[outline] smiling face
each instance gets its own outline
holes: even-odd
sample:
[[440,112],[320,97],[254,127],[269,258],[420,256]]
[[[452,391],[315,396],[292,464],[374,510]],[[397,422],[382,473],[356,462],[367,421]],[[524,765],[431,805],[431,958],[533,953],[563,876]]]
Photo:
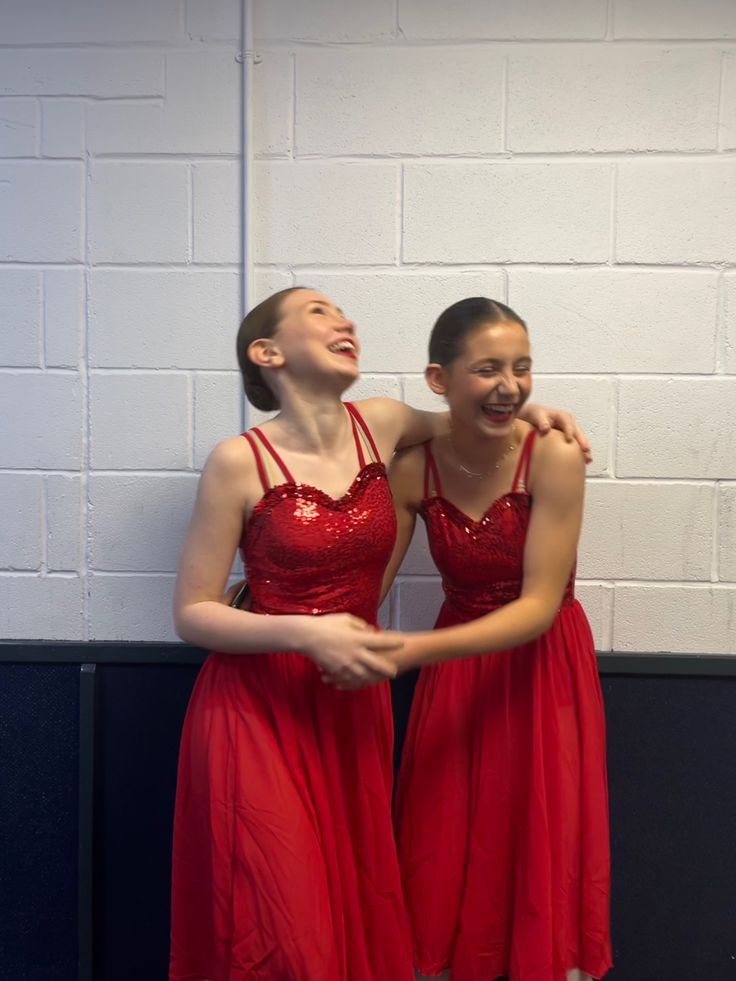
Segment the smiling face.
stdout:
[[298,358],[305,358],[324,368],[328,372],[340,366],[340,370],[344,370],[346,364],[352,365],[356,374],[359,355],[359,346],[354,323],[346,317],[342,310],[324,295],[314,290],[302,289],[288,295],[281,304],[281,318],[273,340],[280,346],[288,362]]
[[277,321],[271,337],[255,339],[248,348],[248,358],[261,369],[261,373],[275,386],[287,384],[318,390],[333,391],[340,394],[359,376],[358,362],[360,350],[354,323],[329,299],[317,291],[299,288],[289,292],[280,302]]
[[520,323],[504,320],[499,322],[480,324],[467,334],[456,357],[445,367],[435,363],[427,368],[427,380],[432,390],[446,397],[454,422],[476,430],[479,435],[506,437],[510,435],[514,421],[530,394],[532,385],[532,365],[528,334]]

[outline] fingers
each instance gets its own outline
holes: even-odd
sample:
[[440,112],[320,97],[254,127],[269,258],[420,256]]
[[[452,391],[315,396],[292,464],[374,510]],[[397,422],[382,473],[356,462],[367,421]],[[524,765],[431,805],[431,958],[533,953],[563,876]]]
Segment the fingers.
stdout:
[[550,431],[550,420],[562,433],[567,443],[577,442],[588,464],[592,462],[592,455],[589,442],[572,415],[561,411],[555,411],[548,414],[545,418],[545,423],[539,426],[540,435]]
[[370,636],[365,639],[364,644],[369,651],[384,653],[400,650],[404,645],[404,639],[401,634],[394,632],[373,632]]
[[576,425],[574,437],[582,451],[587,464],[591,463],[593,459],[590,445],[583,432]]
[[[360,660],[361,664],[366,671],[383,678],[395,678],[398,672],[397,666],[391,661],[385,658],[366,652],[361,656]],[[403,646],[403,642],[398,646]]]
[[367,651],[360,655],[359,659],[333,670],[323,668],[320,672],[321,680],[336,687],[341,690],[355,690],[370,685],[380,683],[397,676],[398,667],[384,658],[372,654]]
[[386,677],[373,675],[369,673],[364,679],[356,678],[342,680],[338,679],[333,676],[327,676],[323,677],[323,681],[337,690],[343,692],[357,691],[367,687],[387,682]]
[[592,463],[592,455],[589,442],[573,417],[569,416],[564,429],[565,438],[568,443],[577,442],[584,456],[586,463]]

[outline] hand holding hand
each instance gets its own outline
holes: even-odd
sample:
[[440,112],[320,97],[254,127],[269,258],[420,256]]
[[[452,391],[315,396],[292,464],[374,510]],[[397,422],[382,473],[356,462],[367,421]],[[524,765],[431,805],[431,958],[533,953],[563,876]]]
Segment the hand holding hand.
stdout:
[[301,650],[319,666],[322,679],[342,690],[353,690],[369,684],[375,684],[396,676],[398,668],[390,656],[403,647],[403,638],[397,634],[380,632],[359,618],[350,614],[330,614],[309,619],[306,638]]

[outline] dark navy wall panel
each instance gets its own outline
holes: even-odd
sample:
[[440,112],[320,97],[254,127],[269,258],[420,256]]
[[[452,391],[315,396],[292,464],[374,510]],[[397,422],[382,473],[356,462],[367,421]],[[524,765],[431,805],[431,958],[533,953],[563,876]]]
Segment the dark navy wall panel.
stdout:
[[0,664],[0,981],[73,981],[77,976],[77,853],[79,665]]
[[[95,681],[82,689],[96,701],[93,732],[88,702],[83,743],[95,755],[94,838],[88,850],[94,873],[94,981],[165,981],[168,950],[171,829],[179,733],[201,654],[179,648],[80,645],[73,650],[35,650],[39,663],[0,663],[0,981],[77,981],[77,854],[81,660],[96,663]],[[614,981],[736,981],[736,671],[715,659],[688,662],[666,657],[632,659],[614,655],[602,660],[608,731],[613,865]],[[406,676],[393,685],[397,742],[402,742],[415,678]],[[53,663],[65,651],[70,663]]]
[[96,879],[95,981],[165,981],[168,966],[171,838],[179,738],[186,706],[198,670],[197,666],[101,665],[97,668],[98,730],[95,863]]
[[732,981],[736,978],[736,678],[636,677],[612,676],[602,679],[607,715],[613,870],[613,928],[615,968],[610,981]]

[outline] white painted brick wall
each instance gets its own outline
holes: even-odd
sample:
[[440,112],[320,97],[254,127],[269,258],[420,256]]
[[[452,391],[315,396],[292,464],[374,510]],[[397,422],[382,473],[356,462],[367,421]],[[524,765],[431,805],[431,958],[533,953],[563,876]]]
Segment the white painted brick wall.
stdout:
[[717,133],[721,55],[717,49],[664,48],[596,45],[576,48],[573,58],[565,48],[522,50],[509,56],[508,120],[508,148],[515,152],[540,152],[628,150],[714,150],[717,145]]
[[614,36],[618,38],[727,39],[733,40],[736,36],[736,8],[730,3],[723,0],[702,0],[696,5],[686,0],[647,0],[646,4],[634,0],[616,0],[613,10],[613,24]]
[[718,159],[715,155],[701,160],[627,160],[618,165],[616,240],[616,257],[619,262],[664,264],[733,263],[736,259],[736,160],[732,158]]
[[411,163],[405,164],[403,260],[407,262],[464,263],[573,262],[599,263],[609,259],[611,163],[563,160],[550,162],[505,161],[498,163],[447,162],[427,164]]
[[107,373],[93,372],[90,379],[89,404],[89,421],[90,431],[89,454],[92,469],[165,469],[184,470],[190,466],[193,451],[191,444],[192,429],[189,417],[191,409],[191,378],[181,373],[158,373],[138,374],[133,372]]
[[724,349],[724,370],[731,374],[736,374],[736,271],[724,275],[724,314],[725,326]]
[[99,161],[94,164],[89,175],[87,224],[89,257],[92,264],[113,263],[119,264],[186,263],[190,257],[189,229],[190,169],[186,162],[156,161],[125,162]]
[[208,268],[167,269],[162,268],[140,269],[94,269],[90,274],[89,333],[90,363],[96,367],[178,368],[234,369],[234,324],[238,321],[240,280],[237,272]]
[[8,473],[0,484],[0,513],[3,517],[0,526],[0,553],[3,557],[3,567],[9,570],[39,570],[41,566],[43,491],[43,482],[40,475]]
[[[377,150],[386,155],[472,155],[502,151],[503,78],[504,56],[479,49],[443,48],[390,48],[339,51],[327,59],[320,48],[301,51],[296,56],[298,95],[295,142],[297,155],[374,155]],[[448,129],[447,119],[457,122]]]
[[290,39],[336,42],[355,42],[376,41],[393,38],[395,33],[395,0],[373,0],[369,5],[360,0],[321,0],[309,4],[295,3],[291,0],[259,0],[254,6],[254,22],[256,38],[274,41]]
[[721,149],[736,149],[736,51],[730,51],[724,55],[724,80],[722,94],[722,113],[720,127]]
[[[432,409],[442,407],[422,380],[429,328],[442,308],[463,296],[485,294],[510,302],[528,320],[535,352],[536,397],[575,410],[594,446],[577,587],[600,649],[736,653],[736,206],[736,6],[723,0],[535,0],[523,4],[510,0],[254,0],[253,130],[253,302],[294,283],[311,285],[335,297],[360,325],[364,374],[353,395],[389,394]],[[169,610],[174,568],[199,469],[216,440],[241,428],[244,416],[233,346],[242,300],[241,0],[132,0],[128,4],[41,1],[7,8],[0,45],[0,507],[12,518],[0,530],[0,635],[20,638],[173,639]],[[420,530],[383,617],[404,628],[431,626],[439,604],[439,586]]]
[[341,163],[308,161],[295,168],[291,162],[263,162],[256,163],[254,177],[254,199],[257,203],[254,215],[254,253],[257,262],[302,265],[315,263],[392,264],[397,260],[396,207],[399,173],[397,165],[382,163]]
[[[170,611],[173,572],[192,504],[197,472],[214,443],[242,427],[242,410],[233,340],[241,310],[241,17],[239,0],[131,0],[122,5],[104,0],[39,0],[30,4],[4,4],[0,44],[0,365],[0,636],[6,638],[173,640]],[[278,128],[270,118],[266,127],[273,145]]]
[[553,3],[536,2],[523,4],[510,0],[402,0],[399,7],[399,26],[404,36],[411,40],[425,39],[466,40],[546,39],[551,38],[568,39],[603,38],[606,27],[606,0],[557,0]]
[[0,371],[0,461],[3,469],[75,470],[80,467],[82,455],[83,385],[78,372]]
[[545,371],[565,373],[594,372],[599,374],[680,372],[686,374],[711,374],[715,368],[718,321],[718,275],[715,271],[615,269],[600,267],[595,269],[571,270],[510,269],[509,274],[509,304],[520,310],[533,328],[534,356]]
[[43,312],[41,286],[42,274],[37,271],[17,268],[0,268],[0,363],[7,367],[37,367],[41,365],[42,349],[42,331],[41,320]]
[[718,579],[729,582],[736,582],[736,485],[724,485],[720,487],[718,520],[719,538],[719,554]]
[[79,163],[23,160],[0,162],[0,194],[3,200],[3,219],[0,225],[0,262],[56,262],[63,263],[80,262],[83,258],[83,240],[80,202],[83,191],[83,169]]
[[194,239],[192,246],[194,262],[205,264],[228,264],[241,255],[241,219],[242,209],[241,178],[242,168],[238,160],[216,161],[209,160],[196,163],[192,166],[191,181]]

